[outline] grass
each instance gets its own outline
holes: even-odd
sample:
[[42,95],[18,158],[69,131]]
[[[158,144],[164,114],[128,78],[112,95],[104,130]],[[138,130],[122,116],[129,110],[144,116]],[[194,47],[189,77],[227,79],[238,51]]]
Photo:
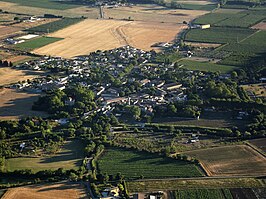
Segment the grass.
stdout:
[[190,70],[206,71],[211,72],[218,72],[218,71],[222,73],[227,73],[232,71],[238,67],[226,65],[222,65],[208,62],[202,62],[187,60],[182,60],[178,62],[182,67],[187,69]]
[[178,199],[216,199],[233,199],[229,189],[181,189],[179,190],[174,192],[175,198]]
[[82,18],[63,18],[63,19],[56,21],[45,24],[40,25],[26,30],[29,32],[41,32],[45,33],[50,32],[48,33],[54,32],[67,27],[75,24],[83,20]]
[[41,37],[27,41],[23,43],[16,44],[15,47],[16,49],[29,51],[34,49],[42,47],[51,43],[53,43],[57,41],[62,40],[62,38],[46,37]]
[[115,175],[120,172],[127,178],[139,178],[140,176],[144,176],[144,178],[155,178],[178,177],[190,177],[203,176],[202,172],[199,169],[196,165],[182,161],[175,160],[170,158],[163,157],[158,155],[144,152],[139,152],[126,149],[111,148],[104,152],[103,156],[98,160],[98,165],[100,173],[104,174],[105,173]]
[[237,188],[264,187],[265,185],[261,179],[249,178],[229,178],[225,179],[189,179],[185,180],[185,179],[166,180],[162,180],[140,181],[135,181],[127,182],[127,186],[128,190],[130,193],[141,192],[149,192],[161,190],[167,191],[168,190],[188,189],[188,188],[201,189],[206,188],[210,189],[219,188]]
[[79,140],[73,140],[65,143],[62,148],[59,152],[52,156],[43,157],[39,157],[33,158],[29,157],[11,158],[6,160],[6,170],[12,171],[17,170],[26,169],[30,169],[35,172],[37,171],[49,169],[55,170],[59,168],[70,169],[78,169],[81,165],[83,156],[84,144]]
[[207,5],[196,4],[184,3],[179,4],[181,5],[181,8],[180,9],[195,10],[203,10],[210,11],[215,9],[216,7],[217,9],[217,4],[205,4]]
[[70,4],[66,2],[62,1],[46,0],[4,0],[5,2],[9,2],[19,4],[21,6],[25,6],[41,8],[52,9],[60,10],[64,10],[73,8],[80,7],[80,5]]
[[197,42],[216,43],[236,43],[246,38],[255,32],[257,31],[255,30],[239,28],[234,28],[216,27],[212,27],[209,29],[203,29],[205,30],[197,29],[191,29],[184,35],[184,39],[187,41]]

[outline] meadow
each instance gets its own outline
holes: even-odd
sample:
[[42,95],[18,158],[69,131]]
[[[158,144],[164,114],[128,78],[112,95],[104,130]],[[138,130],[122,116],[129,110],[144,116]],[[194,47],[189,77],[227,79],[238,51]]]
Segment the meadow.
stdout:
[[71,141],[67,141],[62,147],[60,151],[55,154],[50,156],[36,157],[27,157],[11,158],[6,160],[6,170],[12,171],[17,170],[26,169],[30,169],[35,172],[42,170],[46,170],[48,169],[55,170],[59,168],[68,169],[78,169],[80,165],[81,167],[82,161],[83,156],[84,158],[84,146],[82,141],[78,140],[73,140]]
[[264,175],[266,171],[266,166],[265,157],[260,154],[254,150],[250,147],[245,145],[236,145],[230,146],[218,147],[187,152],[185,154],[196,158],[200,160],[208,174],[212,176],[247,176]]
[[184,40],[187,41],[198,42],[217,43],[236,43],[246,38],[255,32],[256,32],[256,30],[237,28],[232,28],[216,27],[212,27],[209,29],[190,29],[184,36]]
[[31,32],[38,32],[49,33],[54,32],[67,27],[75,24],[83,20],[82,18],[63,18],[63,19],[56,21],[40,25],[40,26],[33,27],[26,30],[26,31]]
[[74,8],[81,6],[79,5],[71,4],[63,1],[45,0],[11,0],[5,0],[3,1],[8,2],[15,3],[21,6],[25,6],[41,8],[52,9],[62,10]]
[[186,60],[182,59],[184,60],[181,60],[177,63],[184,68],[185,68],[189,70],[207,71],[212,72],[218,72],[218,71],[222,73],[227,73],[231,71],[232,71],[238,67],[228,65],[214,64],[216,63],[206,62],[200,62],[196,61]]
[[180,189],[174,192],[174,194],[176,199],[189,199],[187,198],[194,199],[215,199],[233,199],[229,189]]
[[28,51],[45,46],[51,43],[55,43],[54,42],[62,40],[62,38],[48,37],[41,37],[34,39],[21,43],[15,45],[14,48],[16,49]]
[[115,175],[120,172],[128,179],[140,178],[142,176],[145,178],[156,178],[179,177],[192,177],[203,176],[203,175],[199,168],[194,164],[183,161],[176,160],[145,152],[139,152],[131,150],[119,148],[108,148],[104,153],[97,162],[98,164],[99,172],[103,174],[105,173]]

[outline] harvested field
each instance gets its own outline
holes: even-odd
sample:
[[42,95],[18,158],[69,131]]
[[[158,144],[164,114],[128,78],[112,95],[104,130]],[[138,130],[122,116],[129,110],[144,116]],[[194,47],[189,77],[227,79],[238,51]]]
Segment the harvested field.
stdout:
[[266,153],[266,138],[262,138],[258,139],[254,139],[249,141],[249,143],[250,143],[255,146],[259,149],[265,153]]
[[266,171],[266,158],[254,150],[250,147],[245,145],[237,145],[233,146],[218,147],[207,149],[191,151],[185,153],[190,156],[195,157],[200,160],[206,171],[209,175],[214,176],[248,176],[265,175]]
[[29,22],[27,21],[12,25],[14,27],[19,27],[25,29],[30,28],[41,25],[56,21],[60,20],[60,18],[52,18],[50,19],[42,19],[38,21],[33,22]]
[[[0,86],[7,85],[12,83],[16,83],[16,82],[35,78],[42,74],[41,72],[24,70],[20,70],[6,67],[0,67],[0,77],[1,75],[0,82]],[[19,61],[23,58],[23,59],[27,57],[23,56],[17,56],[17,59],[16,57],[8,59],[8,60]]]
[[261,22],[251,27],[253,29],[266,30],[266,22]]
[[86,193],[85,189],[83,185],[78,183],[70,183],[67,182],[63,183],[43,184],[27,186],[15,188],[11,188],[6,192],[2,198],[3,199],[27,199],[31,198],[38,199],[47,199],[45,198],[54,199],[67,199],[65,198],[71,199],[86,198]]
[[198,17],[207,13],[208,13],[208,11],[198,10],[175,9],[171,9],[156,5],[149,4],[149,5],[138,6],[126,7],[121,7],[109,9],[104,8],[104,12],[105,18],[122,19],[128,19],[129,17],[135,21],[147,21],[171,23],[183,23],[183,21],[187,21],[188,22]]
[[260,83],[256,84],[252,84],[244,85],[242,87],[251,95],[255,95],[257,97],[266,97],[266,91],[265,93],[266,87],[266,83]]
[[23,29],[19,27],[5,26],[0,26],[0,39],[9,36],[7,35],[13,34],[22,30]]
[[5,120],[12,120],[21,118],[27,116],[39,116],[46,117],[49,115],[45,113],[38,111],[32,111],[31,108],[33,104],[34,101],[37,101],[39,94],[34,94],[23,92],[19,92],[14,89],[7,89],[5,88],[0,90],[0,99],[1,97],[0,104],[0,119]]
[[97,50],[107,50],[127,45],[131,45],[137,48],[140,48],[144,50],[152,50],[151,45],[158,42],[169,42],[173,40],[178,33],[186,27],[185,25],[156,23],[150,23],[126,21],[108,20],[93,20],[89,19],[49,35],[51,37],[65,38],[65,39],[43,47],[35,50],[34,53],[45,55],[61,56],[66,58],[75,57],[73,56],[88,54]]
[[7,61],[9,61],[10,63],[10,61],[14,64],[20,63],[23,62],[30,60],[31,60],[34,58],[29,56],[23,55],[19,55],[17,56],[12,56],[8,58],[7,57]]

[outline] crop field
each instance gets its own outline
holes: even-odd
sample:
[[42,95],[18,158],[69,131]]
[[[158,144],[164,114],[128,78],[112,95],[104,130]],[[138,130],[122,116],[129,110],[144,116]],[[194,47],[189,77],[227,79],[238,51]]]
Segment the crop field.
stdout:
[[150,50],[152,49],[151,45],[158,42],[169,42],[173,40],[179,32],[185,28],[185,25],[176,24],[135,22],[129,21],[107,20],[96,20],[88,19],[79,23],[49,35],[51,37],[65,38],[65,39],[43,47],[38,49],[34,50],[35,53],[45,55],[61,56],[63,57],[70,58],[79,55],[88,54],[97,50],[108,50],[126,45],[128,45],[145,50]]
[[80,5],[70,4],[63,1],[45,0],[11,0],[5,0],[3,1],[8,2],[15,3],[21,6],[37,7],[38,8],[55,9],[62,10],[69,9],[77,7],[81,6]]
[[183,23],[183,21],[187,21],[188,22],[196,18],[209,12],[209,11],[203,10],[199,10],[177,9],[170,9],[160,6],[153,4],[143,4],[145,5],[140,5],[129,7],[121,7],[109,9],[104,8],[104,14],[106,19],[110,17],[110,18],[117,19],[126,19],[130,18],[135,21],[160,22],[169,23]]
[[241,176],[260,175],[264,175],[266,171],[266,164],[265,157],[258,153],[248,146],[244,145],[237,145],[233,146],[218,147],[207,149],[197,150],[185,153],[190,156],[195,157],[201,161],[205,169],[209,175],[214,176]]
[[40,116],[45,117],[49,116],[46,113],[38,111],[32,111],[31,108],[33,104],[34,101],[37,101],[39,94],[35,94],[23,92],[17,92],[16,90],[12,89],[1,89],[0,92],[0,98],[1,96],[0,105],[0,119],[5,120],[13,120],[28,116]]
[[261,138],[259,139],[248,140],[250,141],[248,142],[255,146],[259,149],[265,153],[266,153],[266,138]]
[[215,189],[238,188],[251,188],[249,187],[258,188],[263,188],[265,187],[265,183],[261,179],[249,178],[227,178],[225,179],[171,179],[161,180],[139,181],[135,181],[127,182],[127,187],[130,193],[141,192],[150,192],[154,191],[163,190],[167,191],[167,190],[190,189]]
[[75,199],[79,198],[82,199],[86,198],[86,190],[84,186],[84,185],[78,183],[60,182],[61,183],[56,183],[42,184],[26,186],[14,188],[10,188],[4,195],[1,199],[27,199],[31,198],[40,199],[47,199],[45,198],[54,199]]
[[17,44],[13,47],[16,49],[28,51],[45,46],[51,43],[55,43],[54,42],[62,40],[61,38],[49,37],[40,37],[38,38],[29,40],[22,43]]
[[181,189],[179,190],[174,192],[175,199],[233,199],[229,189]]
[[249,11],[244,11],[240,12],[229,13],[221,12],[217,12],[209,13],[196,19],[193,23],[200,24],[210,24],[213,26],[233,27],[246,28],[256,24],[260,22],[266,18],[265,14],[264,13]]
[[5,26],[0,26],[0,31],[1,29],[0,34],[0,39],[7,37],[12,34],[16,33],[22,30],[23,29],[19,27]]
[[140,176],[144,176],[144,178],[154,178],[177,177],[190,177],[203,176],[203,175],[197,166],[193,164],[182,161],[180,161],[169,158],[162,157],[157,155],[143,152],[139,152],[126,149],[111,148],[107,150],[98,161],[98,165],[100,173],[104,174],[105,173],[115,175],[119,172],[127,178],[140,178]]
[[207,71],[213,72],[220,71],[222,73],[227,73],[237,68],[238,67],[226,65],[222,65],[209,62],[201,62],[189,60],[182,60],[178,62],[180,66],[180,67],[185,68],[189,70]]
[[42,32],[47,33],[54,32],[67,27],[75,24],[83,20],[84,19],[78,18],[63,18],[63,19],[49,23],[38,26],[28,29],[27,30],[27,31],[32,32]]
[[[60,10],[56,9],[51,9],[51,7],[47,8],[33,7],[28,6],[24,6],[20,4],[17,4],[9,2],[0,1],[0,6],[3,10],[15,13],[27,14],[31,13],[32,15],[36,15],[40,16],[48,13],[51,14],[67,17],[75,18],[76,17],[81,17],[83,16],[96,19],[98,16],[99,18],[99,9],[96,7],[92,8],[84,7],[86,6],[77,7],[70,9],[62,10],[61,8]],[[59,1],[52,1],[54,2],[58,2],[59,4]]]
[[6,169],[11,171],[23,169],[32,169],[30,170],[37,172],[35,171],[50,169],[55,170],[59,168],[68,169],[78,169],[80,165],[81,166],[84,155],[83,150],[84,152],[84,147],[83,143],[79,140],[71,140],[73,141],[68,141],[62,146],[61,150],[54,155],[41,157],[27,157],[11,158],[6,160]]
[[266,52],[266,42],[262,42],[262,41],[266,41],[266,31],[259,31],[254,34],[238,43],[232,43],[221,48],[218,50],[230,51],[228,52],[245,53],[252,54],[257,53],[261,53]]
[[264,83],[260,83],[256,84],[252,84],[244,85],[242,86],[250,95],[251,93],[254,94],[255,97],[266,97],[265,88],[266,90],[266,84]]
[[251,27],[254,29],[265,30],[266,30],[266,22],[264,21],[265,22],[261,22]]
[[255,32],[257,31],[249,29],[229,28],[213,27],[209,29],[200,30],[202,29],[192,29],[187,32],[184,36],[185,41],[199,42],[216,43],[236,43],[246,38]]

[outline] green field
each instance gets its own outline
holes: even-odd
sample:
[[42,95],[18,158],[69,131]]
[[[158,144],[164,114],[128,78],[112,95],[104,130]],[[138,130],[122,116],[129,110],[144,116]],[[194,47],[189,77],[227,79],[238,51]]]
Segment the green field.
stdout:
[[43,157],[29,158],[25,157],[17,158],[11,158],[6,160],[6,170],[12,171],[17,170],[26,169],[30,169],[35,172],[37,171],[49,169],[55,170],[59,168],[70,169],[78,169],[81,165],[83,156],[84,146],[82,142],[78,140],[73,140],[65,143],[62,148],[59,152],[52,156]]
[[241,11],[243,12],[233,13],[209,13],[205,15],[200,17],[194,21],[194,23],[199,24],[211,24],[212,26],[227,27],[233,27],[246,28],[256,24],[257,23],[264,20],[266,17],[265,13],[263,12],[245,11]]
[[227,73],[233,71],[235,69],[237,69],[237,67],[233,66],[217,64],[208,62],[201,62],[189,60],[182,60],[177,63],[183,67],[181,68],[185,68],[189,70],[207,71],[212,72],[218,72],[218,71],[222,73]]
[[186,189],[182,190],[183,189],[174,192],[174,194],[175,198],[178,199],[233,199],[229,189]]
[[53,43],[57,41],[62,40],[62,38],[46,37],[41,37],[27,41],[26,42],[17,44],[14,46],[16,49],[29,51],[34,49],[39,48],[43,46],[47,45],[51,43]]
[[255,33],[255,34],[248,38],[244,40],[239,43],[235,44],[230,44],[220,49],[221,50],[232,52],[243,53],[253,54],[256,53],[261,53],[266,52],[266,31],[259,31]]
[[38,26],[28,29],[26,30],[29,32],[41,32],[45,33],[50,32],[48,33],[54,32],[67,27],[77,23],[83,20],[82,18],[63,18],[63,19],[49,23]]
[[71,4],[63,1],[47,0],[3,0],[6,2],[16,3],[20,5],[21,6],[25,6],[41,8],[52,9],[62,10],[69,9],[73,8],[80,7],[80,5]]
[[203,10],[210,11],[216,8],[217,8],[217,4],[209,4],[203,5],[197,4],[183,3],[183,1],[180,5],[180,9],[196,10]]
[[257,31],[256,30],[237,28],[230,28],[212,27],[209,29],[190,29],[184,36],[184,40],[188,41],[197,42],[216,43],[236,43],[246,38],[250,35]]
[[182,161],[175,160],[170,158],[162,157],[158,155],[144,152],[139,152],[126,149],[111,148],[104,152],[102,156],[98,161],[98,166],[100,173],[104,174],[105,173],[115,175],[120,172],[127,178],[139,178],[140,176],[144,176],[144,178],[155,178],[178,177],[187,177],[204,176],[200,170],[196,165]]
[[221,189],[230,188],[247,188],[254,187],[260,188],[265,187],[265,183],[263,183],[263,179],[247,178],[229,178],[225,179],[182,179],[168,180],[170,179],[165,180],[161,180],[141,181],[135,181],[127,182],[127,186],[128,190],[130,193],[141,192],[149,192],[161,190],[167,191],[168,190],[189,189],[189,188],[194,189],[210,189],[223,188]]

